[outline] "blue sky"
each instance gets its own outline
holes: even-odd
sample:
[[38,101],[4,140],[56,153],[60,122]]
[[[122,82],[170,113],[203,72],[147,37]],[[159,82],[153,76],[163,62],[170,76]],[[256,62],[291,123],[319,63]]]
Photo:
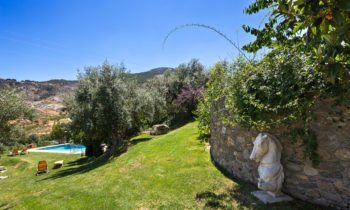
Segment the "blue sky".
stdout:
[[188,61],[192,58],[198,58],[205,65],[209,67],[217,61],[225,59],[231,60],[237,54],[237,50],[221,37],[211,31],[200,28],[187,28],[179,30],[170,36],[164,48],[162,48],[162,42],[169,31],[179,25],[190,23],[202,23],[218,28],[234,41],[242,45],[250,41],[252,37],[244,32],[241,27],[243,23],[258,26],[264,14],[250,16],[243,14],[243,10],[253,0],[0,0],[0,78],[14,78],[20,80],[76,79],[77,70],[82,69],[86,66],[98,65],[107,59],[112,64],[123,62],[131,72],[139,72],[162,66],[173,67]]

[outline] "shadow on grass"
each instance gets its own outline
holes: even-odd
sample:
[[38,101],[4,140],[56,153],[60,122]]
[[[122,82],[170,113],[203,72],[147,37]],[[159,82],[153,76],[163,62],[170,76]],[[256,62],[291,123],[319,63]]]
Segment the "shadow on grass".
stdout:
[[67,168],[64,168],[54,174],[43,179],[41,181],[52,179],[56,179],[61,178],[75,174],[81,174],[86,173],[95,169],[109,162],[114,158],[119,156],[127,151],[127,147],[126,149],[121,150],[117,153],[116,153],[111,156],[109,156],[103,155],[97,158],[81,158],[74,161],[69,162],[64,166]]
[[175,120],[175,122],[172,122],[170,127],[170,131],[172,131],[181,127],[185,126],[186,124],[194,122],[196,120],[192,117],[188,117],[188,116],[186,117],[181,117],[184,119],[179,120]]
[[98,158],[94,160],[88,160],[88,158],[83,158],[67,163],[65,167],[70,167],[68,168],[64,168],[56,173],[41,180],[41,181],[45,180],[62,178],[68,176],[75,174],[80,174],[88,172],[97,168],[107,163],[110,158],[104,158]]
[[[52,179],[56,179],[61,178],[75,174],[82,174],[93,170],[109,162],[114,158],[119,156],[127,151],[128,147],[123,146],[118,150],[120,151],[116,153],[111,156],[109,156],[103,155],[99,157],[94,159],[84,158],[77,159],[77,160],[66,163],[64,168],[58,171],[52,175],[45,178],[40,181],[42,181]],[[154,137],[146,137],[144,138],[140,138],[134,139],[128,142],[128,146],[133,146],[139,143],[151,140]]]
[[0,209],[3,210],[9,210],[15,207],[16,206],[10,206],[9,204],[3,203],[5,204],[0,203]]
[[310,210],[324,210],[330,208],[327,208],[311,204],[294,198],[292,202],[285,203],[269,204],[264,204],[254,197],[250,192],[258,190],[256,186],[252,184],[239,180],[231,175],[224,169],[220,166],[214,162],[214,164],[222,173],[224,175],[232,180],[237,184],[230,188],[224,190],[224,192],[220,191],[220,194],[214,191],[206,191],[197,193],[195,198],[198,201],[204,202],[204,209],[232,209],[236,208],[241,209],[266,210],[293,210],[297,209]]
[[231,199],[229,195],[224,193],[220,194],[217,194],[213,192],[207,191],[203,192],[201,192],[196,194],[196,200],[203,201],[205,202],[204,208],[207,209],[232,209],[232,204],[230,203],[230,199]]
[[143,142],[148,141],[154,138],[155,137],[146,137],[144,138],[140,138],[134,139],[129,142],[129,146],[133,146],[139,143]]

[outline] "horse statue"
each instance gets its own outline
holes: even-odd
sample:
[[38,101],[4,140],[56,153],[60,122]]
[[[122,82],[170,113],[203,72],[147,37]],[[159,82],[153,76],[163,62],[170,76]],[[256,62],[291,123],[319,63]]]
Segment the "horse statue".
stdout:
[[250,157],[251,160],[254,160],[259,163],[258,171],[259,175],[258,182],[258,188],[262,190],[267,192],[267,193],[275,198],[283,195],[281,192],[282,184],[284,180],[284,176],[283,167],[280,162],[281,156],[282,147],[278,140],[272,136],[266,133],[259,133],[254,142],[254,147]]

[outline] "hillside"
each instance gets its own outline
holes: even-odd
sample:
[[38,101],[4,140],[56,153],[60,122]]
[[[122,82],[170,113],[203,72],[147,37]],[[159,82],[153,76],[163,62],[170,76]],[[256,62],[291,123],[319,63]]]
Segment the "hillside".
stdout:
[[[64,96],[70,93],[77,87],[78,83],[77,81],[63,80],[52,80],[40,82],[36,81],[26,80],[22,81],[18,81],[14,79],[0,79],[0,87],[13,87],[19,89],[23,94],[26,100],[37,110],[44,116],[55,116],[59,115],[59,112],[63,107],[62,103]],[[140,82],[144,82],[149,79],[162,74],[166,71],[173,69],[168,67],[159,67],[148,71],[132,74],[131,73],[132,77]]]
[[12,79],[0,79],[0,87],[10,87],[17,88],[22,93],[25,98],[35,109],[39,111],[40,115],[49,116],[55,116],[59,115],[59,112],[63,107],[62,103],[64,96],[70,93],[75,89],[77,85],[77,81],[61,80],[52,80],[41,82],[27,80],[23,81],[19,81]]
[[[79,81],[61,80],[52,80],[40,82],[36,81],[26,80],[22,81],[18,81],[14,79],[0,79],[0,88],[5,87],[10,87],[17,88],[23,95],[25,99],[37,112],[38,118],[33,122],[27,121],[23,121],[17,122],[26,128],[30,133],[43,134],[50,132],[53,125],[55,121],[63,118],[61,111],[64,107],[63,102],[65,96],[72,93],[77,86]],[[172,69],[165,67],[160,67],[144,72],[139,73],[131,74],[137,81],[141,83],[158,75],[162,74],[166,71]]]
[[[32,153],[28,155],[16,157],[1,157],[0,165],[8,167],[6,174],[10,178],[0,181],[0,208],[7,209],[74,209],[112,209],[201,209],[205,208],[240,209],[316,209],[311,206],[298,201],[286,204],[264,206],[251,196],[250,191],[257,189],[251,185],[232,181],[223,175],[211,162],[209,153],[203,144],[198,141],[197,123],[191,123],[165,135],[153,138],[144,134],[131,141],[131,146],[127,152],[118,157],[105,161],[90,162],[85,159],[81,159],[76,155],[66,155],[42,153],[38,154]],[[47,160],[51,169],[54,161],[62,159],[66,162],[62,169],[53,170],[48,174],[35,176],[37,162],[43,159]]]
[[137,81],[138,79],[138,82],[142,83],[149,79],[150,79],[158,75],[164,74],[167,71],[169,71],[173,69],[174,68],[166,67],[158,67],[160,68],[155,68],[145,72],[136,73],[132,74]]

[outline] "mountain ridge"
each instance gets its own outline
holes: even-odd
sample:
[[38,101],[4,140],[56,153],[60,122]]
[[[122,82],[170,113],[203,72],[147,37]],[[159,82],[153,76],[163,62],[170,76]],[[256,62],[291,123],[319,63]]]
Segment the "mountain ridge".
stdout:
[[154,68],[144,72],[134,73],[131,74],[137,81],[141,83],[145,82],[150,79],[156,76],[164,74],[166,71],[170,71],[174,69],[170,67],[157,67],[159,68]]
[[[41,81],[31,80],[28,79],[24,80],[20,80],[9,78],[1,78],[0,76],[0,87],[2,87],[5,85],[13,86],[13,85],[33,83],[43,84],[48,83],[52,83],[56,84],[63,83],[67,84],[68,83],[72,84],[77,83],[77,80],[63,79],[53,79]],[[163,74],[167,71],[169,70],[173,70],[175,68],[169,67],[156,67],[158,68],[154,68],[147,71],[140,72],[134,73],[129,73],[132,75],[136,77],[136,78],[143,77],[147,77],[148,80],[154,76],[155,76]]]

